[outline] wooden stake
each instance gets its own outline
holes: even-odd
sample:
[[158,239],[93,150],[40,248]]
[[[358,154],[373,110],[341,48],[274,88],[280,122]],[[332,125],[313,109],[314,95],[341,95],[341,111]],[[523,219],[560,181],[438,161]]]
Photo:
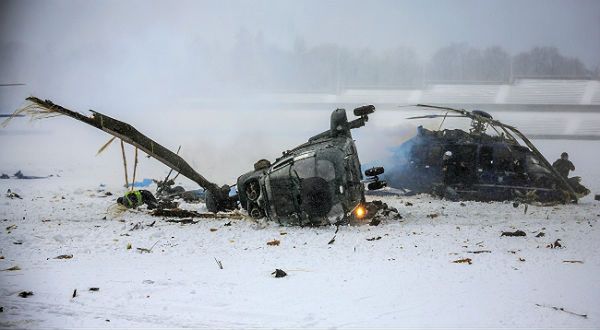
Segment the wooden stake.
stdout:
[[136,146],[135,150],[134,157],[134,163],[133,176],[132,181],[131,190],[134,190],[135,179],[136,177],[136,173],[138,162],[138,149]]
[[125,187],[127,188],[129,183],[128,178],[127,168],[127,164],[125,152],[124,143],[122,139],[120,141],[122,153],[123,162],[124,168],[125,180],[126,182]]
[[105,150],[116,138],[117,137],[113,137],[99,149],[96,155],[97,156]]

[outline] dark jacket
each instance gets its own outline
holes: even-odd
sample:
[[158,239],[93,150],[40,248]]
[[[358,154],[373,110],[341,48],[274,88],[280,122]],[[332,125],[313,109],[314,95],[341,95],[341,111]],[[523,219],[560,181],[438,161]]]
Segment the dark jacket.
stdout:
[[571,161],[563,159],[557,159],[552,165],[560,174],[561,175],[566,178],[568,177],[569,171],[574,171],[575,167]]

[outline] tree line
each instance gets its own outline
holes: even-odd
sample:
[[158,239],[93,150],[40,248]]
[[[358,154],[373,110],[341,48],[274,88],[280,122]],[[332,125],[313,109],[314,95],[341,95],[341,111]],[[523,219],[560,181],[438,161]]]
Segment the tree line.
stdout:
[[430,83],[509,83],[518,78],[528,77],[532,78],[591,79],[600,79],[600,70],[587,68],[579,59],[562,55],[558,48],[549,46],[537,47],[512,55],[501,47],[495,46],[482,49],[476,48],[463,43],[455,43],[438,49],[428,61],[421,60],[411,48],[399,47],[379,52],[368,49],[353,49],[330,43],[307,47],[303,38],[297,38],[291,50],[265,44],[261,34],[253,35],[246,31],[241,31],[238,35],[230,57],[231,65],[225,65],[240,86],[246,88],[270,90],[318,92],[334,92],[349,88],[418,88]]

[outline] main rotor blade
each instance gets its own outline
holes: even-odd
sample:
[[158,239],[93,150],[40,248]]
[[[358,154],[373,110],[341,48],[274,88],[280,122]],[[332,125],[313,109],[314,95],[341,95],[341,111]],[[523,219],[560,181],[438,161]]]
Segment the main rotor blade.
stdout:
[[465,115],[470,114],[472,114],[470,112],[464,109],[458,109],[449,107],[439,106],[424,104],[418,104],[415,106],[420,107],[431,108],[435,109],[452,111],[455,112],[460,113]]
[[405,119],[429,119],[443,117],[451,117],[464,118],[468,118],[467,116],[463,115],[426,115],[422,116],[419,116],[409,117]]
[[216,184],[209,181],[193,169],[184,159],[146,136],[129,124],[120,121],[92,110],[93,116],[89,117],[77,112],[69,110],[48,100],[44,100],[34,97],[28,97],[27,100],[44,109],[71,117],[108,133],[138,148],[167,166],[182,174],[198,184],[202,187],[220,196],[220,192],[219,188]]

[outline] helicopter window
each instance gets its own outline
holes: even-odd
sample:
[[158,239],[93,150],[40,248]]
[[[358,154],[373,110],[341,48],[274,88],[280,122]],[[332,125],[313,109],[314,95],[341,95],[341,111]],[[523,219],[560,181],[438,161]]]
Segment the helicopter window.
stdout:
[[324,179],[327,181],[331,181],[335,179],[335,169],[333,163],[330,161],[321,159],[317,161],[315,157],[303,159],[294,163],[293,168],[296,172],[300,178],[304,178],[319,177]]
[[335,179],[335,169],[333,163],[327,160],[318,160],[317,163],[317,175],[322,178],[323,178],[327,181],[330,181]]

